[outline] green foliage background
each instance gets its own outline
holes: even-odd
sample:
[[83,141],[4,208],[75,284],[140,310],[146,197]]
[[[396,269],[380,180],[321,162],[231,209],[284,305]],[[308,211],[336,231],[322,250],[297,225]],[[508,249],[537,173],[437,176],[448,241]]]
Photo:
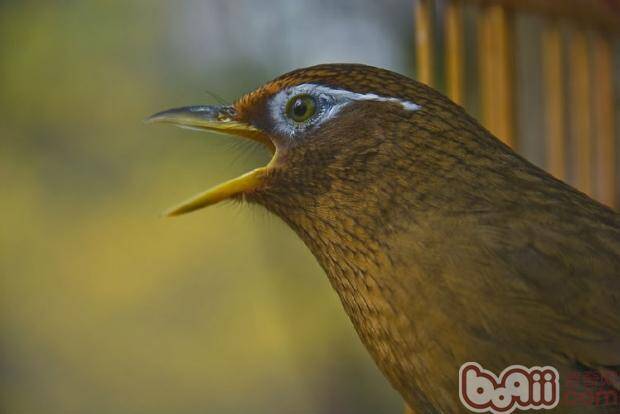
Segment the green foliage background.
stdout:
[[[399,412],[401,403],[364,351],[327,280],[303,244],[279,221],[258,208],[226,204],[174,220],[160,218],[158,212],[194,193],[267,162],[265,152],[234,143],[230,138],[143,124],[142,119],[153,112],[177,105],[214,102],[204,92],[208,87],[230,100],[282,72],[302,65],[284,54],[270,65],[242,59],[202,68],[194,55],[210,53],[210,49],[178,48],[186,41],[184,17],[201,2],[129,1],[0,1],[0,183],[2,191],[0,245],[0,412],[13,414],[32,413],[351,413]],[[229,3],[223,2],[202,2],[197,12],[208,13]],[[221,23],[242,31],[247,22],[234,20]],[[277,35],[286,36],[297,29],[293,24]],[[201,26],[191,28],[200,40]],[[281,2],[268,12],[277,15]]]

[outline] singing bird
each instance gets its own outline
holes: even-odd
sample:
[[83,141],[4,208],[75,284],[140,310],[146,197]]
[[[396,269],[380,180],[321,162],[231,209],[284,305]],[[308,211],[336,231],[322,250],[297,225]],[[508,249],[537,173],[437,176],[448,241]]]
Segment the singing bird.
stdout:
[[[620,358],[620,215],[525,160],[491,134],[460,107],[430,87],[393,72],[360,64],[325,64],[292,71],[239,98],[233,105],[183,107],[156,113],[149,121],[224,133],[261,142],[274,154],[270,163],[200,194],[167,212],[172,217],[229,199],[261,205],[287,223],[306,244],[326,273],[366,349],[413,413],[446,413],[467,412],[459,397],[459,367],[472,360],[497,374],[510,365],[556,367],[561,379],[580,372],[596,372],[607,386],[605,398],[618,397]],[[620,407],[567,399],[554,412],[618,412]]]

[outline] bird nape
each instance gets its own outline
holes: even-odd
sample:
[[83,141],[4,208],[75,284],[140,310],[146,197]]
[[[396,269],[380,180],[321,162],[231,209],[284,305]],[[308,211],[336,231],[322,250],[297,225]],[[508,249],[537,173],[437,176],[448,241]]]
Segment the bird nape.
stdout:
[[[229,198],[258,204],[280,217],[300,236],[325,270],[360,338],[381,370],[414,413],[453,413],[466,411],[459,397],[459,368],[471,360],[497,374],[511,365],[556,368],[561,379],[587,370],[604,378],[606,396],[620,395],[620,215],[524,160],[492,135],[460,107],[431,88],[396,73],[364,65],[329,64],[291,71],[240,98],[231,106],[198,106],[173,109],[155,114],[148,120],[226,133],[261,142],[274,153],[269,164],[208,190],[167,212],[176,216]],[[556,413],[619,412],[620,404],[573,404],[564,390]],[[574,392],[588,391],[582,383]]]

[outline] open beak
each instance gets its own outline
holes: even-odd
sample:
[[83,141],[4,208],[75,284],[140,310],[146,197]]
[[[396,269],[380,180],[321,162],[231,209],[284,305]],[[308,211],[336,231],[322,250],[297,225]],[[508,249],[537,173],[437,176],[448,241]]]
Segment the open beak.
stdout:
[[[247,138],[261,143],[275,153],[275,147],[269,138],[258,129],[249,124],[237,121],[234,106],[189,106],[162,111],[147,118],[146,123],[169,123],[184,128],[212,131]],[[251,191],[259,187],[265,174],[267,167],[261,167],[212,188],[189,199],[165,212],[165,216],[176,216],[200,209],[217,203],[231,197]]]

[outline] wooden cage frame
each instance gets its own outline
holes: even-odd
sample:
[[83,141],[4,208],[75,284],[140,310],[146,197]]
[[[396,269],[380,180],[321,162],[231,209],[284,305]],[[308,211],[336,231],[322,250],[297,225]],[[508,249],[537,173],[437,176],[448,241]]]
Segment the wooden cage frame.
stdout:
[[[540,15],[545,23],[541,37],[541,56],[546,156],[544,167],[557,178],[567,181],[570,168],[574,178],[571,183],[584,192],[613,207],[618,205],[616,154],[616,105],[613,85],[620,76],[614,69],[613,45],[620,33],[620,0],[416,0],[414,9],[416,42],[417,78],[422,82],[437,87],[437,30],[442,30],[445,93],[453,100],[461,105],[465,104],[465,61],[472,58],[466,53],[464,41],[464,7],[475,7],[478,51],[475,57],[478,70],[481,121],[491,131],[506,143],[518,149],[515,121],[516,114],[515,101],[516,86],[513,61],[515,41],[514,17],[517,12]],[[568,130],[577,138],[573,140],[575,158],[570,166],[567,162]],[[580,102],[579,110],[566,117],[567,102]],[[437,3],[441,3],[441,16],[436,15]],[[565,38],[567,31],[570,41],[568,47]]]

